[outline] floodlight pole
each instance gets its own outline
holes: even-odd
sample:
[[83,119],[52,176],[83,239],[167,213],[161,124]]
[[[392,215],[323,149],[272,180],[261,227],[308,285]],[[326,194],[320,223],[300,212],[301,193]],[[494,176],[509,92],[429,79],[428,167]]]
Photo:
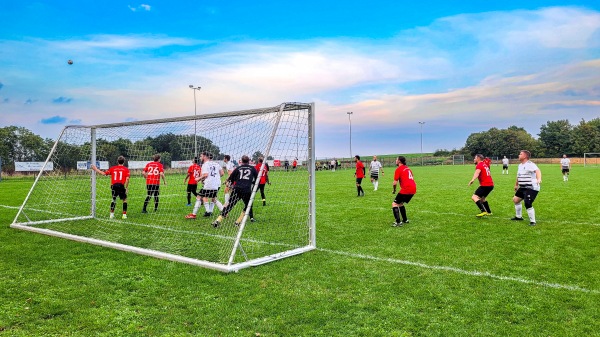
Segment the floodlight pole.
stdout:
[[[194,145],[195,153],[194,157],[198,159],[197,142],[197,120],[195,119],[194,122]],[[189,85],[190,89],[194,90],[194,115],[195,117],[197,116],[196,99],[196,91],[200,91],[201,90],[201,86],[194,87],[194,85]]]
[[351,115],[354,113],[352,112],[347,112],[349,119],[349,137],[350,153],[350,157],[349,158],[351,162],[352,160],[352,136],[351,119]]
[[424,164],[423,157],[423,125],[426,123],[424,122],[418,122],[420,125],[420,140],[421,158],[421,166],[425,165]]

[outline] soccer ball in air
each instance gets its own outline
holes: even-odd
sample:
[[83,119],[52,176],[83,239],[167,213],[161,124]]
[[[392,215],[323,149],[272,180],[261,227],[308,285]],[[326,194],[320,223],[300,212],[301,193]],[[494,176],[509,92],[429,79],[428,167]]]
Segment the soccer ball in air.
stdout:
[[71,64],[72,66],[73,62],[72,60],[68,60],[67,62],[70,66]]

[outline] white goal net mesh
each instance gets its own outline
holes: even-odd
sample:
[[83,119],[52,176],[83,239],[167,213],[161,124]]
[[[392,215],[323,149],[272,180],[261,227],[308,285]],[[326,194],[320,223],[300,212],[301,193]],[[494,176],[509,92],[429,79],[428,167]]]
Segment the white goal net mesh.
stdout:
[[[277,107],[148,121],[90,126],[69,126],[63,130],[46,162],[54,168],[50,171],[41,170],[11,227],[82,241],[147,255],[199,265],[223,271],[231,271],[301,253],[315,248],[314,199],[314,105],[302,103],[284,103]],[[220,213],[216,208],[211,216],[203,217],[204,206],[195,221],[184,217],[193,210],[187,202],[185,177],[194,157],[205,151],[211,153],[214,160],[221,164],[225,155],[230,155],[233,163],[239,162],[243,154],[255,161],[263,155],[270,168],[268,175],[270,184],[265,185],[265,206],[258,191],[253,207],[255,222],[246,217],[239,226],[234,223],[244,209],[244,203],[240,201],[217,229],[210,225]],[[116,198],[115,219],[108,218],[112,199],[110,177],[94,173],[89,167],[95,162],[103,171],[116,164],[117,157],[123,155],[130,170],[127,219],[121,217],[123,201]],[[154,199],[149,202],[148,213],[141,213],[147,195],[146,180],[142,174],[145,164],[151,162],[154,154],[161,154],[167,184],[160,183],[158,209],[154,212]],[[224,204],[223,185],[216,197]],[[290,162],[289,170],[284,169],[284,161]],[[292,169],[292,161],[297,161],[297,167]]]
[[584,153],[584,167],[596,167],[600,166],[600,153]]

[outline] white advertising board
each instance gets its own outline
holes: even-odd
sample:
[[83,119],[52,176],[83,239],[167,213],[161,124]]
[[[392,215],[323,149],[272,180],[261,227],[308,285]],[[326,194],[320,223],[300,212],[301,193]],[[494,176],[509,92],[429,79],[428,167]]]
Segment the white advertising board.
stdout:
[[[91,162],[89,161],[77,161],[77,169],[80,170],[87,170],[91,168]],[[108,170],[109,168],[109,162],[107,161],[97,161],[95,166],[102,170]]]
[[[44,166],[44,162],[15,162],[15,171],[20,172],[39,172],[42,168]],[[52,162],[48,162],[48,163],[44,169],[46,171],[52,171],[53,169],[53,164]]]

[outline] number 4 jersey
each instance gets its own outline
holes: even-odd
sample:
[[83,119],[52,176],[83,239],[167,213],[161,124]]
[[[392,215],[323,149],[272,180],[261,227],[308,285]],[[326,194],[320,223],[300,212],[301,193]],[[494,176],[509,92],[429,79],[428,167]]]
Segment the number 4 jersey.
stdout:
[[400,189],[399,194],[416,194],[416,184],[412,172],[408,167],[404,165],[400,165],[395,171],[394,180],[399,181],[400,185]]

